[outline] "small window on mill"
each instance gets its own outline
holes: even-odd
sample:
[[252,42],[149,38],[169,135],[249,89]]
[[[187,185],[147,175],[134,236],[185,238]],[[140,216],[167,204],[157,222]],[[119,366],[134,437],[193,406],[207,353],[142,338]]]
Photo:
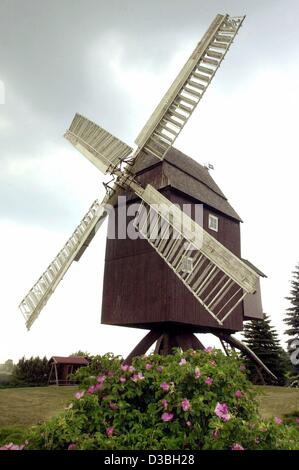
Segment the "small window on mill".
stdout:
[[215,216],[211,214],[209,214],[208,227],[212,230],[218,232],[218,217]]

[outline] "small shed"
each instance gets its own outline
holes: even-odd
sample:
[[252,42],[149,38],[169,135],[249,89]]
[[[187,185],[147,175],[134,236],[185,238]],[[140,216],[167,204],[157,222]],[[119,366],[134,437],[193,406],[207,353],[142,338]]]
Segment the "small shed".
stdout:
[[51,367],[49,377],[48,384],[65,385],[70,385],[74,383],[74,381],[70,379],[70,375],[76,372],[79,368],[83,366],[88,366],[89,362],[85,357],[79,356],[68,356],[70,357],[53,356],[50,360]]

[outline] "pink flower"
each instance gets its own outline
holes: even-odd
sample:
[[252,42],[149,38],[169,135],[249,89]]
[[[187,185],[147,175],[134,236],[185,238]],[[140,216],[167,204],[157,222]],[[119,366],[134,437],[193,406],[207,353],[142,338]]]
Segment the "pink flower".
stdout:
[[198,379],[201,375],[201,373],[199,367],[196,366],[194,372],[195,379]]
[[95,385],[91,386],[90,386],[87,391],[87,393],[92,394],[95,392]]
[[298,424],[299,424],[299,417],[296,417],[295,419],[295,423]]
[[209,353],[213,352],[214,348],[210,346],[206,348],[205,347],[205,352],[208,353]]
[[187,362],[185,358],[182,358],[179,363],[180,366],[185,365]]
[[133,366],[129,366],[128,369],[129,372],[134,372],[135,371],[135,367]]
[[185,398],[186,399],[183,399],[181,403],[181,408],[182,406],[183,411],[187,411],[189,410],[191,406],[189,400]]
[[240,390],[237,390],[235,393],[235,397],[239,399],[240,398],[241,398],[243,394],[242,393]]
[[145,369],[148,370],[152,369],[153,365],[152,367],[152,364],[148,363],[145,365]]
[[157,369],[157,371],[161,373],[163,371],[163,367],[162,366],[158,366]]
[[280,425],[284,424],[283,423],[283,420],[281,418],[277,417],[274,418],[275,424]]
[[111,377],[115,374],[114,373],[113,371],[108,371],[108,374],[106,374],[110,377]]
[[116,404],[112,402],[110,402],[109,405],[110,409],[114,411],[117,410],[118,410],[118,408],[117,404]]
[[161,402],[161,403],[165,410],[167,409],[168,405],[168,401],[166,399],[162,399]]
[[105,381],[106,377],[106,376],[102,374],[103,375],[99,375],[97,378],[97,380],[99,383],[103,383]]
[[72,443],[70,445],[69,443],[68,450],[76,450],[76,444]]
[[219,435],[219,429],[214,429],[212,432],[212,436],[214,439],[218,439]]
[[94,391],[98,391],[99,390],[103,387],[103,383],[98,383],[94,385]]
[[114,429],[113,427],[110,427],[106,428],[106,434],[108,438],[111,438],[113,435]]
[[173,413],[168,412],[164,412],[161,417],[161,418],[164,422],[168,422],[172,420],[174,415],[173,414]]
[[11,443],[5,445],[1,447],[0,446],[0,450],[6,450],[19,451],[24,449],[25,445],[19,445]]
[[79,390],[76,394],[75,392],[75,397],[77,400],[81,399],[84,395],[85,392],[82,390],[80,392]]
[[121,376],[119,380],[120,380],[121,383],[125,383],[126,382],[126,378],[123,376]]
[[192,426],[192,425],[191,421],[186,421],[186,423],[187,427],[191,428]]
[[213,379],[211,377],[207,377],[206,381],[205,379],[205,384],[209,386],[211,386],[213,382]]
[[241,364],[239,368],[241,372],[242,371],[245,371],[246,370],[246,366],[243,364]]
[[125,364],[121,364],[121,366],[120,366],[122,371],[127,371],[129,369],[129,365]]
[[216,405],[215,409],[214,411],[217,417],[218,417],[225,422],[229,421],[231,417],[230,417],[228,405],[225,403],[222,404],[218,402]]
[[168,383],[164,382],[160,384],[160,389],[161,387],[164,391],[168,391],[170,387],[170,385]]
[[143,374],[140,372],[138,373],[133,375],[131,379],[132,380],[135,382],[140,381],[138,380],[143,380],[144,378]]
[[231,446],[231,450],[239,451],[244,450],[244,449],[241,444],[237,443],[235,443]]

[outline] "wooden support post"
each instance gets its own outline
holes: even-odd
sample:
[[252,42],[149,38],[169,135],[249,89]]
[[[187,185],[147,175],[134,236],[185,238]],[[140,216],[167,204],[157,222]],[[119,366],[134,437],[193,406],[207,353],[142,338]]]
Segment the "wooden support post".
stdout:
[[227,335],[223,333],[219,332],[215,333],[214,331],[214,334],[232,346],[235,347],[248,356],[248,358],[252,360],[255,364],[263,370],[269,375],[276,381],[278,380],[277,378],[268,368],[248,346],[236,338],[230,335]]
[[125,362],[126,364],[130,364],[132,360],[135,356],[138,356],[146,353],[149,348],[151,347],[154,342],[158,340],[161,335],[161,332],[153,330],[152,330],[142,339],[132,351],[126,359]]
[[59,385],[58,374],[57,369],[57,365],[55,362],[54,366],[55,374],[56,385],[58,386]]

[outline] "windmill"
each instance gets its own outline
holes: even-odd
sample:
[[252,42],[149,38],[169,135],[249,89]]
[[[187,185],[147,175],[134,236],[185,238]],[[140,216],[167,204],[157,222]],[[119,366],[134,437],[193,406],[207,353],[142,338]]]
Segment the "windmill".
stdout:
[[[203,347],[194,332],[212,332],[219,337],[226,351],[229,345],[245,351],[258,365],[273,375],[253,352],[230,334],[242,330],[243,319],[262,317],[262,310],[260,297],[259,278],[264,275],[250,263],[242,259],[236,246],[216,235],[218,228],[218,218],[222,213],[232,223],[235,231],[240,221],[229,204],[221,200],[220,206],[210,201],[208,207],[219,210],[209,220],[208,230],[194,220],[192,214],[188,215],[175,204],[171,188],[163,191],[156,182],[152,170],[164,175],[164,166],[172,166],[177,172],[183,159],[183,166],[189,166],[188,178],[194,178],[200,166],[173,148],[173,144],[203,96],[222,62],[245,18],[218,14],[136,139],[137,149],[133,149],[99,126],[77,113],[64,137],[103,173],[112,175],[112,182],[106,185],[106,194],[103,200],[94,202],[62,249],[21,302],[20,307],[29,329],[69,268],[73,261],[78,261],[108,214],[110,206],[120,210],[119,196],[125,195],[129,201],[138,201],[138,210],[131,222],[142,238],[138,240],[107,240],[102,317],[102,323],[145,328],[151,330],[129,355],[128,362],[135,355],[144,353],[156,342],[156,352],[168,353],[174,345],[183,349]],[[204,176],[199,178],[204,189],[212,192],[214,198],[225,198],[205,168]],[[175,314],[166,307],[175,303],[175,296],[178,292],[177,303],[181,302],[181,310]],[[150,273],[150,279],[141,283],[145,272]],[[181,187],[180,193],[188,194],[187,188]],[[115,259],[111,259],[111,252],[118,253]],[[133,304],[137,305],[137,314],[134,310]],[[190,205],[195,206],[194,196]],[[200,196],[196,199],[202,201],[204,197]]]

